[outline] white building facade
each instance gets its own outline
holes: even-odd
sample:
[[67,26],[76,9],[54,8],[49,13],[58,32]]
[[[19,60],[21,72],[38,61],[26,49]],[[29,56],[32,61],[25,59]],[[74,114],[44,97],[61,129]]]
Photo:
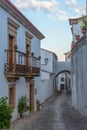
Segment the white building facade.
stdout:
[[64,90],[65,88],[65,73],[60,73],[62,74],[59,74],[56,80],[57,84],[57,90],[60,91]]
[[[72,105],[82,113],[82,114],[87,115],[87,100],[86,102],[87,94],[87,86],[86,88],[87,80],[87,41],[86,34],[82,35],[84,34],[81,33],[80,37],[81,38],[76,41],[75,42],[75,46],[73,46],[73,48],[71,50],[71,74],[72,84],[71,82],[72,86]],[[78,34],[79,32],[77,28],[75,28],[74,22],[77,21],[77,25],[78,25],[80,31],[81,27],[79,25],[79,19],[74,19],[72,20],[71,21],[72,25],[71,23],[73,29],[77,31]],[[74,32],[73,30],[72,35],[74,35],[75,31]],[[80,22],[81,24],[81,20],[82,20],[80,17]]]
[[72,102],[73,106],[75,106],[79,111],[85,115],[87,115],[87,100],[86,102],[87,94],[87,86],[86,88],[87,80],[87,45],[86,36],[83,36],[77,44],[77,46],[75,46],[72,50],[72,65],[71,63],[72,67],[71,66],[72,70],[71,69],[72,76]]
[[78,17],[80,18],[75,18],[69,19],[69,22],[71,26],[72,38],[72,40],[74,43],[78,41],[76,40],[79,40],[82,36],[83,35],[81,29],[82,21],[83,17]]
[[[41,102],[43,102],[50,97],[55,93],[55,73],[56,69],[57,55],[56,57],[55,53],[49,51],[44,49],[41,49],[41,90],[40,88],[41,92]],[[44,60],[47,59],[48,60],[46,64]]]
[[17,108],[18,100],[21,96],[26,95],[29,99],[29,104],[31,108],[31,112],[35,110],[36,98],[37,98],[35,94],[35,88],[38,87],[38,83],[40,80],[40,58],[41,54],[40,47],[40,42],[44,37],[42,33],[22,14],[21,13],[9,0],[0,0],[0,18],[1,16],[0,23],[0,33],[1,37],[0,40],[1,44],[0,51],[1,60],[0,69],[0,98],[6,96],[8,97],[10,103],[14,109],[13,115],[13,119],[12,120],[16,119],[18,116]]
[[56,81],[57,86],[56,84],[57,87],[57,91],[63,91],[64,90],[71,91],[71,74],[68,72],[62,72],[57,76]]

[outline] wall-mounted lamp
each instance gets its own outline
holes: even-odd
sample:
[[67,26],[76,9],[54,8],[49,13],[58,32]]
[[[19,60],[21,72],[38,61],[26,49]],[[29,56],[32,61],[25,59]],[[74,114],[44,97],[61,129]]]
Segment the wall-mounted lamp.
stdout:
[[18,49],[18,48],[16,44],[14,46],[15,51],[16,50]]
[[50,59],[46,58],[44,60],[44,64],[40,64],[43,65],[47,65],[49,60]]

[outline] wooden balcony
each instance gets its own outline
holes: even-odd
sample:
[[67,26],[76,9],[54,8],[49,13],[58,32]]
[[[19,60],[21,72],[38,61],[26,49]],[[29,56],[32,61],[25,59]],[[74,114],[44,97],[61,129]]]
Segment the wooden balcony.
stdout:
[[4,70],[5,76],[8,80],[9,81],[15,81],[21,77],[21,76],[25,77],[25,79],[33,78],[35,76],[39,76],[40,74],[40,58],[37,58],[31,55],[31,56],[27,54],[17,50],[5,50],[7,58],[7,61],[4,66]]

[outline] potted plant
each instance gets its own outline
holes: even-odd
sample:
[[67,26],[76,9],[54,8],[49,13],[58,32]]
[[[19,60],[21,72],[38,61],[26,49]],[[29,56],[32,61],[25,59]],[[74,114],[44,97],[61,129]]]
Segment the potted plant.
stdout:
[[7,130],[11,127],[10,126],[12,115],[13,109],[12,108],[7,102],[8,98],[7,97],[4,97],[0,98],[0,130]]
[[40,107],[41,105],[39,100],[37,100],[36,103],[37,111],[41,110],[40,109]]
[[81,30],[82,28],[82,33],[85,34],[87,29],[87,18],[83,18],[82,21]]
[[20,115],[20,117],[23,117],[24,112],[27,112],[30,108],[28,104],[26,103],[28,103],[28,99],[26,95],[25,96],[21,96],[21,98],[19,98],[18,105],[18,112]]
[[80,35],[75,35],[76,40],[78,41],[80,39]]

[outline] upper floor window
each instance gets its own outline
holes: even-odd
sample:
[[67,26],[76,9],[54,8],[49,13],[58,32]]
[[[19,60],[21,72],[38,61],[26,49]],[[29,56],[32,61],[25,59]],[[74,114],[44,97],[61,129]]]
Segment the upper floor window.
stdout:
[[61,81],[64,81],[64,78],[62,76]]
[[15,62],[15,52],[14,51],[16,43],[17,31],[17,30],[19,26],[17,23],[12,20],[13,19],[8,18],[8,45],[9,55],[8,53],[9,60],[8,58],[9,64],[14,64]]
[[19,25],[11,19],[9,17],[8,20],[8,34],[12,36],[12,37],[16,37],[17,33],[17,29],[19,28]]

